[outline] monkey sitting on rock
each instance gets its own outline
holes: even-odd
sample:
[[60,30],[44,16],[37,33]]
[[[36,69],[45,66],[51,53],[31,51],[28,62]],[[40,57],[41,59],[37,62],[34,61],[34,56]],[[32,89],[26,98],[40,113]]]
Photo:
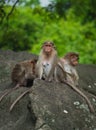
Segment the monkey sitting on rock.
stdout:
[[[40,54],[38,60],[32,59],[34,60],[30,60],[16,64],[14,68],[13,69],[11,77],[13,82],[16,83],[16,86],[13,88],[7,91],[1,96],[0,101],[9,93],[18,88],[22,86],[27,86],[28,80],[34,81],[33,80],[36,78],[42,79],[47,81],[49,82],[54,80],[57,82],[61,82],[66,84],[76,91],[79,94],[85,99],[89,107],[91,112],[94,112],[94,109],[91,103],[86,95],[75,86],[78,85],[78,81],[79,77],[77,72],[75,68],[76,64],[77,66],[78,64],[79,55],[78,54],[73,52],[67,53],[64,57],[59,59],[57,53],[57,49],[56,51],[54,43],[50,41],[45,41],[47,42],[44,42],[41,48]],[[31,90],[30,88],[27,90],[18,97],[12,104],[10,108],[10,111],[12,111],[12,110],[15,105],[25,94],[30,92]]]
[[[14,85],[15,83],[15,87],[8,90],[5,90],[1,97],[0,96],[0,100],[1,102],[3,98],[11,92],[21,87],[26,87],[30,85],[31,86],[33,82],[33,81],[36,77],[35,72],[35,68],[37,60],[38,59],[34,59],[30,60],[27,60],[16,64],[13,69],[11,74],[11,78]],[[12,110],[14,106],[26,93],[30,92],[30,88],[27,90],[19,96],[16,100],[16,101],[13,102],[10,108],[10,112]]]
[[73,52],[68,52],[70,53],[67,53],[64,57],[59,59],[58,62],[58,63],[55,69],[55,81],[57,82],[61,82],[66,84],[72,88],[74,90],[85,99],[88,105],[91,112],[94,112],[94,109],[90,101],[86,95],[80,90],[78,90],[80,89],[76,87],[78,84],[79,77],[75,67],[76,66],[78,65],[79,55],[77,53]]
[[78,84],[79,76],[77,72],[76,67],[78,65],[79,59],[79,54],[74,52],[70,52],[68,53],[62,58],[60,58],[61,61],[64,69],[66,73],[66,79],[69,83],[74,85],[75,86],[79,85]]
[[44,42],[41,48],[41,49],[40,53],[39,58],[36,65],[36,74],[39,79],[43,79],[47,81],[52,81],[53,79],[55,67],[57,64],[57,52],[55,48],[54,43],[50,41],[45,41],[47,42]]

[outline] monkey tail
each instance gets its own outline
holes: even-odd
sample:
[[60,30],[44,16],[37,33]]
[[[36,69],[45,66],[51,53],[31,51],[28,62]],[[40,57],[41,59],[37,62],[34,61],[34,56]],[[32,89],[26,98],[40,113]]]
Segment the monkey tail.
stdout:
[[16,86],[17,87],[12,88],[8,90],[5,90],[1,97],[0,98],[0,103],[2,101],[4,97],[19,87],[18,83]]
[[66,81],[63,82],[65,83],[73,89],[83,97],[86,101],[89,107],[91,113],[94,113],[95,111],[90,101],[86,95],[76,87],[70,84]]
[[10,110],[10,113],[13,109],[15,105],[15,103],[16,105],[18,101],[24,96],[28,93],[29,93],[31,89],[27,89],[29,90],[24,91],[15,101],[11,104],[9,112]]
[[3,99],[3,98],[11,92],[11,90],[6,90],[0,98],[0,103]]

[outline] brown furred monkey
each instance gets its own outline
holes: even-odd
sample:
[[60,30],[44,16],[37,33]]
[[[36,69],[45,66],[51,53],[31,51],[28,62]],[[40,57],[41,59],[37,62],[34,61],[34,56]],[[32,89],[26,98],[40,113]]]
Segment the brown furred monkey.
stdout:
[[25,87],[23,86],[27,87],[28,84],[27,84],[30,80],[31,82],[32,83],[36,76],[35,73],[35,67],[37,60],[35,59],[31,59],[33,60],[28,60],[23,62],[17,63],[14,67],[12,71],[11,76],[12,81],[15,85],[15,87],[8,90],[5,90],[3,94],[0,98],[0,102],[1,102],[3,98],[11,92],[19,88],[20,87]]
[[17,64],[16,64],[12,71],[11,76],[12,82],[20,85],[21,86],[27,86],[27,81],[30,80],[34,80],[35,76],[36,78],[35,72],[35,68],[37,60],[35,59],[31,59],[33,60],[28,60],[21,62]]
[[55,48],[54,43],[49,41],[47,41],[43,43],[40,53],[39,58],[36,65],[36,72],[37,76],[39,79],[43,79],[47,81],[52,81],[53,80],[54,72],[55,67],[57,63],[57,52]]
[[94,109],[90,101],[86,95],[80,90],[75,86],[78,85],[78,81],[79,77],[75,68],[75,67],[78,63],[78,58],[79,58],[78,54],[77,54],[73,52],[70,53],[67,53],[64,58],[62,58],[59,60],[57,65],[55,69],[55,74],[54,78],[55,76],[55,81],[57,82],[61,82],[66,84],[72,88],[74,90],[85,99],[88,105],[91,112],[94,112]]
[[64,69],[66,73],[66,79],[69,83],[74,85],[75,86],[79,85],[78,84],[79,76],[77,72],[76,67],[78,65],[79,59],[79,54],[74,52],[71,52],[67,53],[64,57],[60,59],[62,63]]

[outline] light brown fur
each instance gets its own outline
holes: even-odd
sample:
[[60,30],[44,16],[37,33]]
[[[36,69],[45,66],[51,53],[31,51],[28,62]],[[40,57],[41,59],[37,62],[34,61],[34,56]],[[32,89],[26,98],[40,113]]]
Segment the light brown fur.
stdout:
[[[57,65],[55,68],[55,77],[54,75],[55,79],[56,82],[61,82],[66,84],[74,90],[85,99],[88,105],[91,112],[94,112],[94,109],[90,101],[86,95],[80,90],[75,86],[78,85],[78,81],[79,77],[75,68],[75,66],[73,66],[71,62],[70,55],[73,54],[75,55],[75,53],[68,53],[65,57],[58,60],[58,64]],[[75,65],[77,65],[78,64],[77,60]],[[67,67],[67,69],[65,68]],[[66,64],[66,67],[65,66]]]
[[[0,100],[1,102],[3,98],[11,92],[21,87],[25,87],[23,86],[27,87],[27,81],[29,80],[33,81],[36,77],[35,71],[35,67],[37,60],[35,59],[31,59],[33,60],[29,60],[21,62],[15,65],[12,71],[11,76],[12,82],[15,83],[15,87],[4,91],[4,92],[0,98]],[[15,105],[26,93],[30,92],[30,88],[27,90],[18,97],[12,104],[10,108],[10,112],[12,110]]]
[[66,80],[71,84],[75,86],[79,85],[78,84],[79,76],[77,72],[76,67],[78,64],[79,56],[80,55],[74,52],[70,52],[68,53],[62,58],[60,58],[60,60],[62,63],[62,65],[66,73]]
[[54,70],[57,63],[57,51],[56,51],[54,46],[52,42],[51,42],[48,41],[44,43],[40,52],[39,58],[36,65],[36,69],[37,75],[39,79],[45,79],[47,81],[52,81],[53,80]]

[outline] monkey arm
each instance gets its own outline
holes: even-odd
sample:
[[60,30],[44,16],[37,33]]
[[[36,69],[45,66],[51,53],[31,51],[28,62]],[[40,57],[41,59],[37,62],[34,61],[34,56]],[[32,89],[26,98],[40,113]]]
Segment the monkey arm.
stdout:
[[35,70],[36,76],[37,77],[41,79],[42,79],[43,71],[43,69],[41,61],[38,60],[36,66]]
[[56,54],[53,58],[53,60],[51,64],[53,65],[51,65],[51,69],[49,73],[49,74],[46,79],[48,81],[52,81],[54,78],[54,73],[57,63],[58,59]]

